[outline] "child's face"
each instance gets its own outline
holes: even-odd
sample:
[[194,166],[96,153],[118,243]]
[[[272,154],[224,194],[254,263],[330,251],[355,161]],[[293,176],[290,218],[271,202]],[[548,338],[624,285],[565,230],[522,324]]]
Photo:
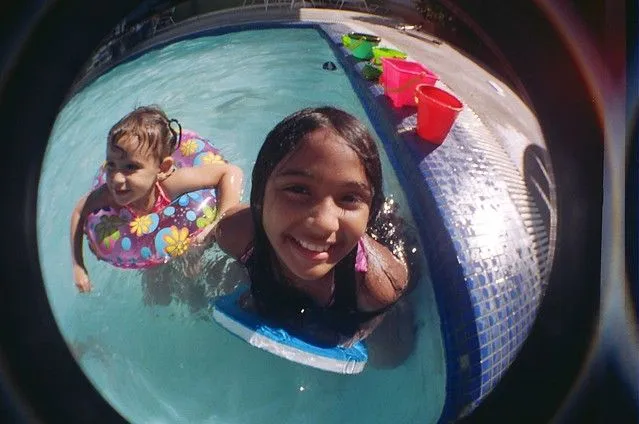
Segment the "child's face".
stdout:
[[372,198],[372,190],[359,157],[340,136],[327,129],[319,129],[312,133],[297,151],[280,162],[273,171],[266,184],[263,209],[263,224],[265,232],[287,276],[299,282],[314,281],[323,277],[354,248],[366,229]]
[[138,148],[138,140],[119,140],[115,145],[108,143],[107,149],[106,182],[110,192],[117,204],[121,206],[130,206],[145,211],[154,204],[154,185],[157,180],[160,169],[159,160],[142,148]]

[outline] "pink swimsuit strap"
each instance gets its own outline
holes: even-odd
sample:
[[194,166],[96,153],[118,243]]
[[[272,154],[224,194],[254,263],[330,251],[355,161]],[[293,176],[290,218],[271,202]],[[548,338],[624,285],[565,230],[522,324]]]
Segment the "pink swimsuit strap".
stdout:
[[[171,199],[168,197],[159,183],[160,182],[156,182],[155,185],[156,200],[152,209],[149,213],[157,213],[161,211],[171,203]],[[124,207],[134,216],[138,216],[138,213],[133,209],[127,206]]]
[[254,250],[252,242],[247,246],[247,247],[244,253],[240,256],[239,261],[241,263],[244,265],[246,264],[248,260],[251,256]]
[[166,195],[162,187],[159,182],[155,182],[157,195],[156,200],[152,211],[156,213],[161,211],[171,203],[171,199]]
[[356,271],[361,272],[368,272],[368,266],[365,247],[363,241],[363,237],[358,240],[357,254],[356,255],[355,267]]

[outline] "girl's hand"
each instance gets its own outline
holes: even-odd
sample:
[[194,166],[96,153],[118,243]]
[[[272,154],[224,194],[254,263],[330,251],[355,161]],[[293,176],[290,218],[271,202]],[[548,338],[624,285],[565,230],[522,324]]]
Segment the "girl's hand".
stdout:
[[201,247],[207,246],[215,242],[215,229],[217,225],[218,221],[218,220],[208,225],[202,229],[198,235],[194,238],[193,243],[196,246],[203,246]]
[[87,273],[85,269],[79,265],[74,265],[73,270],[75,284],[79,291],[80,292],[90,292],[92,287]]
[[193,241],[193,245],[201,247],[206,247],[212,244],[216,241],[216,235],[217,227],[219,223],[225,216],[229,210],[223,210],[225,211],[220,211],[213,222],[203,228]]

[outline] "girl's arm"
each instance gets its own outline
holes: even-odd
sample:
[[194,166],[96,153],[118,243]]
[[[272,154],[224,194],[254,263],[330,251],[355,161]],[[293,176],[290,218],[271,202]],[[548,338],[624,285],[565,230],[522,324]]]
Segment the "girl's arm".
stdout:
[[75,284],[80,292],[87,292],[91,290],[91,285],[85,265],[84,265],[82,245],[86,218],[89,213],[99,208],[108,204],[109,200],[108,191],[104,184],[97,189],[87,195],[83,196],[77,203],[71,216],[70,234],[71,242],[71,251],[73,272]]
[[170,198],[174,199],[185,193],[197,190],[206,189],[217,189],[217,206],[218,216],[222,215],[230,208],[238,204],[241,197],[241,190],[243,178],[243,173],[241,169],[233,164],[220,163],[191,167],[178,168],[164,179],[161,183]]
[[215,238],[220,248],[226,253],[236,259],[240,259],[246,252],[253,240],[254,236],[253,222],[250,209],[248,205],[238,205],[226,211],[225,215],[221,217],[215,229]]
[[197,238],[196,243],[202,245],[210,243],[214,240],[214,230],[217,223],[231,208],[239,204],[243,178],[243,172],[239,167],[226,163],[213,164],[194,167],[178,168],[161,183],[172,200],[187,192],[203,189],[217,189],[217,216],[215,222],[203,228]]
[[393,304],[399,299],[406,289],[409,276],[407,266],[393,255],[386,247],[376,241],[366,234],[363,239],[367,262],[367,271],[363,273],[357,273],[358,277],[358,308],[362,311],[373,311],[385,308]]
[[367,338],[375,329],[382,321],[386,313],[385,312],[377,316],[364,323],[360,326],[358,331],[351,337],[342,341],[340,341],[340,345],[347,348],[352,346],[359,341]]

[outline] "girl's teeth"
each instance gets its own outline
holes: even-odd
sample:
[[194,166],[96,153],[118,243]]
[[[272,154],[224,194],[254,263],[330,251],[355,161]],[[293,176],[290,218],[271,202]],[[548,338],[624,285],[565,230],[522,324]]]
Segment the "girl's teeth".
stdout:
[[327,245],[318,245],[306,242],[299,240],[297,240],[300,245],[305,248],[312,251],[319,252],[323,252],[327,250],[328,250],[329,246]]

